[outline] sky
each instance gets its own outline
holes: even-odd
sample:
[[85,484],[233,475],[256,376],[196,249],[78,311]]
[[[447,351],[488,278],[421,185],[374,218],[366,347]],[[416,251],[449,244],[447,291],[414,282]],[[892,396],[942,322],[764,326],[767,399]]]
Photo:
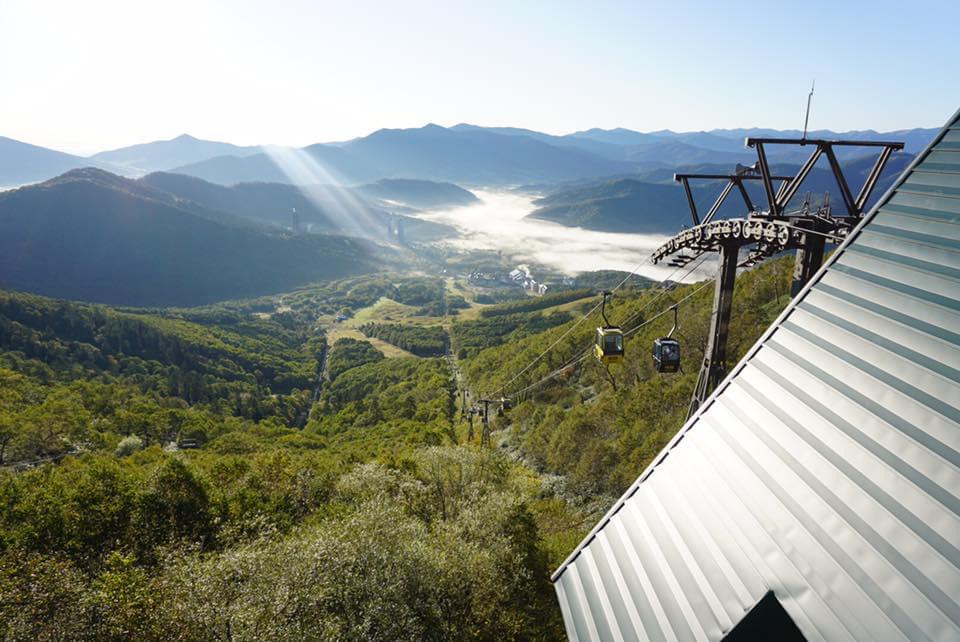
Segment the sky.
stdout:
[[752,2],[501,0],[380,0],[232,0],[221,2],[198,0],[0,0],[0,136],[82,154],[186,134],[241,144],[303,145],[354,138],[384,127],[418,127],[428,123],[524,127],[559,134],[595,127],[687,131],[753,126],[800,129],[810,83],[816,81],[810,128],[887,130],[941,126],[960,104],[958,76],[960,4],[957,0]]

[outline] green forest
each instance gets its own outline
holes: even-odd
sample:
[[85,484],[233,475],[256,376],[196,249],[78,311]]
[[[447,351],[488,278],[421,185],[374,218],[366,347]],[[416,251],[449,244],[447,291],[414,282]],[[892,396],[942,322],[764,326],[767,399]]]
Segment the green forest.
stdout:
[[[685,284],[668,291],[638,280],[617,292],[608,311],[611,321],[637,324],[695,292],[681,304],[679,336],[684,346],[684,374],[657,376],[649,358],[651,340],[670,329],[667,317],[649,322],[628,338],[626,362],[608,373],[592,360],[547,377],[589,344],[598,313],[578,323],[596,302],[586,290],[483,307],[468,318],[454,317],[443,326],[419,325],[415,311],[445,300],[443,279],[397,276],[354,277],[272,297],[220,303],[202,308],[120,309],[0,291],[0,636],[13,640],[557,640],[564,632],[548,575],[681,425],[702,353],[710,314],[711,288]],[[744,273],[738,278],[730,345],[734,358],[742,354],[786,303],[790,265],[781,259]],[[360,331],[422,356],[387,357],[368,341],[343,336],[328,343],[334,315],[366,314],[384,299],[415,308],[410,321],[370,321]],[[481,446],[480,430],[461,406],[464,388],[475,398],[508,384],[505,395],[542,380],[502,415],[491,416],[491,446]],[[556,346],[514,382],[514,375],[553,342]],[[448,335],[455,356],[442,358]]]
[[378,338],[418,356],[442,356],[446,350],[448,339],[447,333],[441,326],[422,326],[399,324],[368,323],[360,326],[360,331],[368,336]]

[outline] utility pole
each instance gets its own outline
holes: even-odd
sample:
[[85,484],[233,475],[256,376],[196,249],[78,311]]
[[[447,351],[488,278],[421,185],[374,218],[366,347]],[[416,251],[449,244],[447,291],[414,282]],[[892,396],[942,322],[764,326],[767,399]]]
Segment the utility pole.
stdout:
[[483,404],[482,416],[483,424],[483,429],[481,435],[481,447],[485,446],[489,447],[490,443],[489,411],[489,404],[494,402],[494,400],[488,399],[480,399],[479,402]]
[[293,234],[298,235],[302,234],[302,223],[300,215],[297,212],[296,208],[292,208],[292,230]]
[[467,443],[472,443],[474,436],[474,419],[479,410],[477,407],[472,407],[469,412],[469,421],[467,439]]

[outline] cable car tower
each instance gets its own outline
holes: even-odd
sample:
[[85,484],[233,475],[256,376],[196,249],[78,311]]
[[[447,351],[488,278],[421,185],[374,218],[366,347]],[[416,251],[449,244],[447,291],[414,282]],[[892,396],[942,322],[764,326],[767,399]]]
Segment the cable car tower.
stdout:
[[[697,384],[691,399],[688,418],[708,397],[727,373],[727,339],[736,269],[742,266],[750,266],[784,251],[797,250],[791,293],[795,296],[821,266],[827,240],[840,243],[858,222],[892,152],[903,150],[904,142],[892,142],[810,139],[806,137],[806,124],[803,137],[798,139],[785,138],[747,137],[745,146],[756,150],[757,162],[749,168],[738,164],[733,175],[677,173],[673,178],[684,187],[693,225],[657,248],[650,258],[654,264],[670,258],[670,266],[684,266],[702,252],[717,252],[719,258],[710,331]],[[843,211],[835,214],[828,199],[814,209],[808,200],[791,210],[791,201],[821,156],[826,156],[842,197]],[[864,147],[879,150],[879,154],[859,191],[854,195],[834,151],[842,147]],[[812,153],[794,175],[777,175],[772,173],[766,155],[767,147],[776,146],[812,147]],[[707,213],[701,219],[690,186],[690,180],[724,180],[726,184]],[[742,195],[747,213],[745,217],[719,220],[714,218],[734,188]],[[745,181],[760,181],[765,202],[755,204],[745,186]]]

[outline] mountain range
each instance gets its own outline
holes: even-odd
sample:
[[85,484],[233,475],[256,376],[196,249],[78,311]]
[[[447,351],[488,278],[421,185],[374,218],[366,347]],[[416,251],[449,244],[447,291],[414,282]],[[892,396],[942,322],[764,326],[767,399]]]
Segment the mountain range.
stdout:
[[[629,176],[598,180],[583,180],[556,186],[533,185],[526,191],[544,194],[533,203],[539,207],[529,217],[587,229],[610,232],[659,234],[674,234],[682,227],[692,224],[684,191],[673,179],[673,170],[655,169]],[[810,172],[791,204],[796,207],[808,194],[814,204],[822,202],[825,193],[829,193],[836,207],[841,207],[839,187],[824,158]],[[915,156],[911,154],[900,153],[891,157],[872,192],[871,203],[881,196]],[[707,212],[726,183],[719,181],[691,181],[691,189],[701,217]],[[854,192],[858,191],[872,167],[874,158],[860,157],[842,163],[844,174]],[[717,217],[743,216],[747,210],[739,193],[731,193],[718,212]],[[759,181],[747,182],[747,190],[754,204],[759,205],[766,202]],[[708,164],[689,167],[691,172],[723,174],[729,172],[729,166]],[[800,166],[787,163],[775,163],[770,168],[775,174],[792,175]]]
[[28,291],[59,298],[128,305],[194,305],[232,298],[255,296],[287,290],[309,282],[371,271],[390,259],[391,251],[362,239],[328,235],[294,235],[182,198],[141,181],[121,177],[92,168],[71,171],[55,179],[0,194],[0,287]]
[[118,173],[124,173],[123,169],[102,161],[97,161],[0,136],[0,189],[8,188],[44,180],[54,177],[73,169],[90,166],[97,167]]
[[262,151],[259,146],[242,147],[227,143],[197,139],[187,134],[183,134],[173,139],[157,141],[101,152],[91,156],[90,160],[109,163],[115,166],[125,167],[134,172],[146,172],[159,171],[208,159],[212,157],[226,155],[240,157],[252,155]]
[[[479,129],[474,131],[430,125],[416,129],[382,129],[368,136],[337,145],[311,145],[295,152],[289,163],[307,169],[307,180],[318,181],[330,176],[343,183],[369,182],[383,178],[409,178],[445,181],[474,186],[496,186],[535,181],[567,180],[584,177],[596,177],[634,170],[630,162],[606,158],[578,148],[556,146],[528,136],[515,136]],[[288,169],[283,155],[266,153],[243,158],[232,156],[219,157],[173,169],[174,172],[186,174],[225,184],[254,180],[301,182],[305,181]]]
[[[750,163],[756,154],[743,146],[745,136],[800,137],[801,131],[756,128],[684,132],[660,131],[644,133],[626,129],[590,129],[560,136],[520,128],[479,126],[464,124],[447,127],[430,124],[419,128],[378,130],[370,135],[339,143],[320,143],[297,149],[266,146],[242,147],[183,135],[168,141],[159,141],[103,152],[87,159],[0,137],[0,187],[41,181],[77,167],[94,166],[120,174],[140,175],[160,170],[185,174],[224,185],[246,182],[269,182],[299,184],[363,184],[385,179],[415,179],[450,182],[468,186],[504,187],[532,183],[552,183],[624,175],[635,175],[649,170],[686,168],[692,165]],[[918,152],[932,137],[936,130],[919,128],[889,132],[816,130],[809,133],[810,138],[904,141],[908,154]],[[773,162],[801,163],[808,150],[793,148],[770,148],[768,155]],[[865,151],[854,148],[839,151],[843,160],[852,160]]]

